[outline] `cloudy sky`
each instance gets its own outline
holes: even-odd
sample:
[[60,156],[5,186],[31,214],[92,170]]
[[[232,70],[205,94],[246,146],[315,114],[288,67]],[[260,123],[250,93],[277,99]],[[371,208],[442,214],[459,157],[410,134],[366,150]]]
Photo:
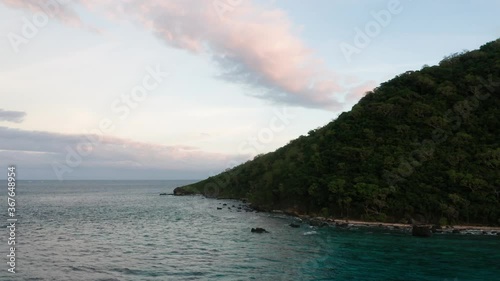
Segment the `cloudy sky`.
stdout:
[[252,158],[257,154],[272,151],[293,139],[329,122],[342,112],[350,109],[366,91],[404,71],[420,69],[424,64],[435,65],[446,55],[466,49],[474,49],[500,36],[499,1],[477,0],[418,1],[404,0],[334,0],[254,0],[0,0],[0,158],[3,166],[17,165],[19,177],[28,179],[201,179]]

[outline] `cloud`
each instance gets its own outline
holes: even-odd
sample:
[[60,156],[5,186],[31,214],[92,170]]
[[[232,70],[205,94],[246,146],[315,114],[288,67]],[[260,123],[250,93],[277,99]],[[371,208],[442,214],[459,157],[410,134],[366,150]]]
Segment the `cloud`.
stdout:
[[[72,172],[66,175],[79,174],[80,170],[99,169],[101,174],[107,171],[122,171],[123,175],[128,177],[127,173],[131,171],[137,172],[136,178],[141,178],[139,171],[157,171],[157,177],[162,178],[171,177],[176,178],[172,171],[183,172],[196,172],[200,175],[206,177],[213,173],[222,171],[232,163],[240,163],[247,159],[242,156],[236,156],[204,152],[194,147],[182,146],[172,146],[138,142],[120,138],[93,135],[87,136],[83,135],[63,134],[39,131],[31,131],[4,127],[0,127],[0,157],[10,164],[20,165],[28,169],[45,169],[55,177],[55,173],[52,168],[52,164],[72,166],[67,163],[77,163],[80,156],[81,163],[72,168]],[[90,152],[82,155],[78,151]]]
[[[0,2],[10,7],[20,9],[24,9],[30,11],[33,15],[38,14],[46,15],[50,18],[56,18],[65,24],[72,27],[80,28],[84,28],[90,31],[95,32],[100,32],[100,30],[94,26],[83,23],[83,22],[75,10],[73,9],[72,4],[76,2],[70,0],[0,0]],[[29,17],[30,20],[33,17]]]
[[1,109],[0,110],[0,121],[5,121],[17,123],[21,123],[26,115],[26,113],[25,112],[17,111],[8,111]]
[[[198,0],[132,0],[124,1],[100,0],[76,0],[75,2],[93,12],[101,14],[114,20],[135,22],[155,34],[170,46],[186,50],[196,54],[208,54],[221,69],[219,78],[247,86],[252,95],[272,102],[333,110],[341,108],[336,96],[343,93],[342,87],[337,83],[338,79],[300,38],[300,27],[294,25],[287,16],[285,12],[275,8],[266,8],[250,1]],[[63,22],[78,26],[82,21],[74,10],[68,4],[57,15]],[[29,9],[35,12],[38,8],[35,0],[0,0],[12,7]]]
[[377,83],[373,81],[369,81],[353,87],[348,90],[345,100],[349,103],[355,103],[357,102],[366,95],[366,93],[374,89],[377,85]]

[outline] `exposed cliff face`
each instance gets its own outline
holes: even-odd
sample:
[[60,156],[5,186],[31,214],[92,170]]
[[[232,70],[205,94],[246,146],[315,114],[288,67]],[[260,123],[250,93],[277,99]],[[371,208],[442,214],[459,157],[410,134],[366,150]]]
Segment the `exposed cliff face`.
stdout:
[[288,209],[303,213],[313,213],[328,216],[361,218],[366,220],[397,221],[415,218],[423,222],[500,224],[500,69],[500,39],[485,45],[478,50],[447,57],[438,65],[404,73],[366,94],[350,112],[343,113],[335,120],[323,127],[309,132],[308,136],[302,136],[274,152],[261,156],[221,174],[176,190],[179,195],[200,193],[213,197],[248,198],[251,203],[264,209]]

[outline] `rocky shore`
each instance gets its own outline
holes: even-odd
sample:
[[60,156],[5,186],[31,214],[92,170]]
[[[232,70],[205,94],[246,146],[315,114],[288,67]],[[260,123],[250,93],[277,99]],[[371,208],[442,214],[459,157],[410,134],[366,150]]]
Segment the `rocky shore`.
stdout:
[[[381,228],[389,230],[397,230],[410,233],[414,236],[429,237],[435,234],[454,234],[477,235],[495,235],[500,236],[500,227],[481,226],[471,225],[462,225],[444,226],[414,222],[413,224],[393,223],[364,221],[327,217],[313,216],[301,214],[294,210],[270,210],[248,203],[246,199],[238,198],[216,198],[219,200],[236,200],[240,202],[238,205],[226,206],[230,203],[219,203],[218,210],[227,209],[231,210],[231,206],[235,210],[239,212],[243,211],[248,212],[266,212],[271,214],[284,215],[296,219],[298,223],[291,223],[290,227],[297,227],[301,224],[305,224],[316,227],[360,228],[358,227]],[[194,195],[198,193],[180,188],[174,189],[173,195],[179,196]],[[214,197],[206,196],[209,199]]]
[[[428,224],[408,224],[396,223],[374,222],[361,221],[319,217],[304,215],[293,215],[303,222],[313,226],[321,227],[326,226],[346,228],[357,228],[361,227],[376,228],[381,228],[389,230],[399,230],[411,233],[415,236],[427,237],[433,234],[458,234],[481,235],[496,235],[500,236],[500,227],[458,225],[450,226],[443,226]],[[273,211],[270,213],[282,213],[287,214],[286,212],[278,211],[279,212]]]
[[462,225],[444,226],[420,223],[416,222],[412,224],[378,222],[368,221],[352,220],[348,219],[328,218],[317,216],[313,216],[301,214],[295,211],[285,210],[264,210],[257,208],[258,211],[268,212],[274,214],[281,214],[296,218],[299,221],[308,225],[318,227],[323,227],[356,228],[362,227],[375,228],[381,228],[389,230],[398,230],[411,233],[415,236],[428,237],[433,235],[431,234],[458,234],[481,235],[496,235],[500,236],[500,227],[481,226],[469,225]]

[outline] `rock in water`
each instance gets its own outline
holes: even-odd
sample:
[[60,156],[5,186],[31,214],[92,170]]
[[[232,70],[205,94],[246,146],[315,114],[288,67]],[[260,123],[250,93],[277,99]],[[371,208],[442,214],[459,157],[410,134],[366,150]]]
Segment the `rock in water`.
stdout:
[[442,232],[442,227],[439,225],[433,225],[431,229],[432,233],[442,233],[443,231]]
[[265,228],[260,228],[258,227],[256,228],[252,228],[251,231],[253,233],[267,233],[269,232],[264,229]]
[[412,235],[418,237],[430,237],[432,236],[432,232],[430,227],[426,225],[413,225],[412,231]]
[[335,226],[338,227],[345,228],[349,227],[349,224],[346,222],[336,222]]
[[323,227],[329,225],[324,221],[323,220],[316,218],[312,218],[314,219],[310,219],[308,223],[309,223],[310,226]]
[[295,228],[300,228],[300,225],[298,224],[292,223],[291,222],[289,226]]

